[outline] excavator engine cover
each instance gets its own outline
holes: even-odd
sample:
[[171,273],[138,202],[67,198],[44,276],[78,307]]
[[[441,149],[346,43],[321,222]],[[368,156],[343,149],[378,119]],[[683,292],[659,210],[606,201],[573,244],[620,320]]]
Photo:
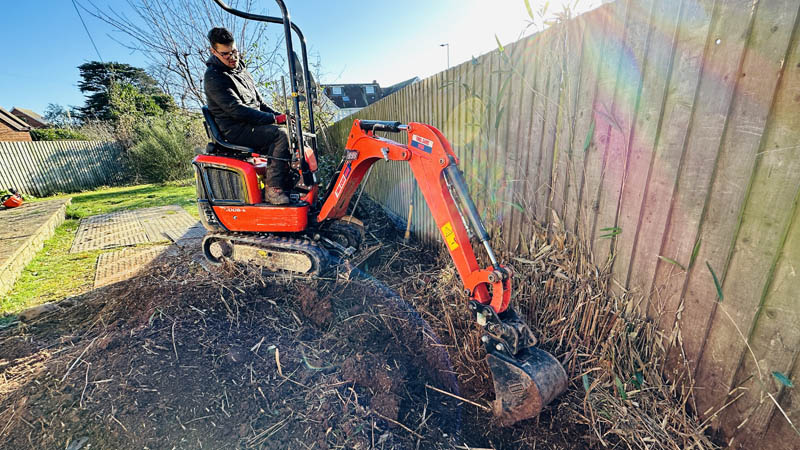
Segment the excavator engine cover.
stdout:
[[567,388],[568,380],[565,371],[556,358],[549,353],[535,347],[529,347],[522,350],[512,358],[493,348],[487,348],[487,359],[492,373],[496,398],[492,408],[500,426],[508,426],[519,421],[534,417],[539,414],[542,408]]

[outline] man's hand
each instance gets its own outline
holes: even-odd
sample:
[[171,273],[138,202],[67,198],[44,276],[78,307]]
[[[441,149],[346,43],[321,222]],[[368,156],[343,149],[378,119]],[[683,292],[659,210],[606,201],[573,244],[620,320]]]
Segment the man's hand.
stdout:
[[275,123],[279,124],[283,124],[286,123],[287,117],[285,114],[277,114],[279,115],[275,115]]

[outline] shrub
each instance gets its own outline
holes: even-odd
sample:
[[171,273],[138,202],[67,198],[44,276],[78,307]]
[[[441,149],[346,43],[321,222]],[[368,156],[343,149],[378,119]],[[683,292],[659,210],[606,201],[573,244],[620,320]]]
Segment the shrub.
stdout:
[[87,136],[76,130],[60,128],[42,128],[40,129],[32,129],[30,132],[31,136],[34,141],[45,141],[68,140],[88,140]]
[[194,156],[196,148],[206,144],[201,123],[196,115],[165,115],[146,120],[136,126],[133,145],[128,152],[130,164],[137,177],[149,182],[164,182],[178,180],[192,176],[191,162]]

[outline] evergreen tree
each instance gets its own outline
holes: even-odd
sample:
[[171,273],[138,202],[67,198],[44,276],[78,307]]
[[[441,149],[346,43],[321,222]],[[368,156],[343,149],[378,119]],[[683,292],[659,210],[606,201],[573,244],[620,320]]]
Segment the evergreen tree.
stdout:
[[[82,119],[114,120],[122,113],[138,112],[145,115],[153,115],[175,108],[174,100],[160,89],[154,79],[143,69],[122,63],[112,62],[104,63],[96,61],[92,61],[78,66],[82,80],[78,84],[79,90],[87,96],[86,104],[78,109]],[[118,103],[119,98],[125,99],[124,106]],[[131,105],[135,106],[134,110],[128,111]],[[123,96],[115,95],[121,92],[125,92]]]

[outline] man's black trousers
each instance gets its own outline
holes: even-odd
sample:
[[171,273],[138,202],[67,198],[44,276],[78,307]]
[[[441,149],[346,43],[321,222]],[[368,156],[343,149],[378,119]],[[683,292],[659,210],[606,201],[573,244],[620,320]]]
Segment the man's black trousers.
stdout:
[[288,141],[288,132],[286,128],[275,125],[259,125],[255,126],[243,126],[237,129],[231,130],[225,135],[231,143],[253,148],[255,152],[275,158],[281,158],[282,160],[272,159],[267,167],[265,177],[265,184],[270,187],[279,187],[289,189],[289,162],[291,158]]

